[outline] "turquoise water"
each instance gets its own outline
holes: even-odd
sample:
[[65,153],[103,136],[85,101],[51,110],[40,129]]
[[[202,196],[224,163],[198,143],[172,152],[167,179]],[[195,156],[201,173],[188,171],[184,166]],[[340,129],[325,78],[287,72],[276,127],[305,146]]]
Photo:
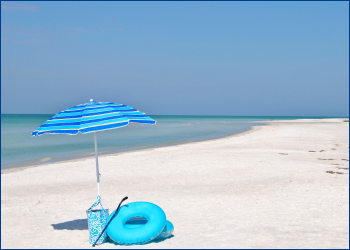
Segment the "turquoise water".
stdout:
[[[107,131],[102,131],[97,133],[99,150],[101,154],[111,153],[181,143],[222,137],[242,132],[249,129],[253,125],[260,121],[276,119],[293,119],[302,117],[241,117],[219,116],[155,116],[151,116],[159,122],[156,125],[138,124],[133,124],[125,127]],[[12,115],[1,115],[1,159],[2,169],[11,168],[21,166],[39,164],[54,161],[84,157],[93,155],[94,149],[92,134],[64,135],[52,135],[48,134],[37,137],[32,137],[31,132],[53,115]],[[308,117],[311,118],[323,118],[321,117]]]

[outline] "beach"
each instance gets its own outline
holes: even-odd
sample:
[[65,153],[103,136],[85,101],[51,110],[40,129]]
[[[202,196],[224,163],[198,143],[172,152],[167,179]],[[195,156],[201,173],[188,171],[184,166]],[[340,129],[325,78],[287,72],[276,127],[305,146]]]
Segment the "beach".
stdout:
[[[100,160],[102,199],[105,207],[114,210],[122,197],[129,196],[127,202],[148,201],[160,206],[174,225],[174,237],[158,243],[130,246],[128,248],[349,248],[349,146],[348,135],[349,123],[341,119],[300,119],[267,122],[267,125],[257,126],[246,132],[224,138],[101,156]],[[91,157],[85,159],[66,161],[2,172],[2,213],[1,248],[89,248],[86,211],[96,198],[95,159]],[[108,243],[97,248],[127,248]]]

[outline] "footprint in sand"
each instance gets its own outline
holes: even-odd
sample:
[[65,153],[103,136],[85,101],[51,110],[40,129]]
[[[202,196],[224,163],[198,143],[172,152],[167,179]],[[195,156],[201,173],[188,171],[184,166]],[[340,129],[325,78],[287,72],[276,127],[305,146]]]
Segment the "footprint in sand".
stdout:
[[349,170],[349,168],[343,167],[337,167],[338,169]]
[[344,161],[350,161],[347,159],[340,159]]
[[288,153],[277,153],[283,155],[288,155]]
[[307,151],[310,152],[315,152],[317,151],[311,150]]

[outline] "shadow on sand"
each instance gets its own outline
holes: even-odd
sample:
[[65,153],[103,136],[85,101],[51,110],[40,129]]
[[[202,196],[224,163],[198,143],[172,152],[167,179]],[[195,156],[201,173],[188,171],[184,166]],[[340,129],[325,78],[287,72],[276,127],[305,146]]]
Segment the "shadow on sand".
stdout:
[[[77,220],[68,221],[60,223],[55,224],[51,224],[54,229],[57,230],[88,230],[88,224],[87,219],[75,219]],[[151,241],[146,243],[146,244],[151,243],[159,243],[163,241],[174,237],[174,235],[171,235],[167,237],[158,237],[155,239]],[[116,243],[109,239],[108,238],[107,242],[110,243],[121,246],[120,245]]]
[[55,224],[51,224],[54,229],[57,230],[88,230],[88,224],[87,219],[75,219],[77,220],[68,221],[60,223]]
[[150,243],[158,243],[163,241],[174,237],[174,235],[170,235],[172,236],[164,237],[159,237],[151,241]]
[[[170,235],[172,236],[164,237],[159,237],[151,241],[144,244],[132,244],[135,245],[145,245],[151,243],[159,243],[166,240],[174,237],[174,235]],[[113,242],[110,238],[109,240],[108,238],[107,243],[109,243],[119,246],[129,246],[127,245],[123,245]]]

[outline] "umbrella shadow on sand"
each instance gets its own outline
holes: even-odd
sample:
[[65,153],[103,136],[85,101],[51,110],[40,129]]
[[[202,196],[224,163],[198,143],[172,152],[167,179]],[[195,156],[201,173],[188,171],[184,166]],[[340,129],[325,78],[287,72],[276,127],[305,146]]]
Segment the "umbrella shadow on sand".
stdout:
[[88,224],[87,219],[75,219],[77,220],[68,221],[60,223],[55,224],[51,224],[52,228],[56,230],[88,230]]

